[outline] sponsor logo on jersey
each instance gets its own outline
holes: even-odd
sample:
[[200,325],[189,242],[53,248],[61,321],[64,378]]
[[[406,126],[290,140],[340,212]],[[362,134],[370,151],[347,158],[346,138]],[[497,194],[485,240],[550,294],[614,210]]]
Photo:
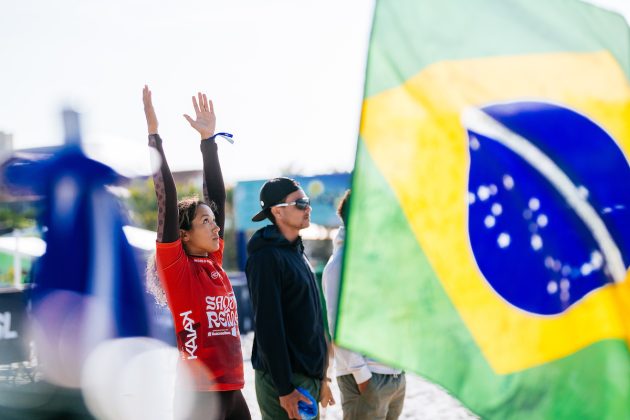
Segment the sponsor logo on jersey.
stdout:
[[234,336],[238,336],[238,318],[236,300],[233,291],[226,295],[214,296],[206,296],[206,311],[208,319],[208,336],[230,335]]
[[182,319],[182,325],[184,328],[184,330],[180,332],[180,338],[183,344],[183,348],[187,354],[186,358],[189,360],[196,359],[197,357],[196,353],[198,348],[197,343],[197,331],[196,331],[199,327],[199,323],[195,323],[195,321],[189,316],[192,312],[190,309],[189,311],[183,312],[179,314]]

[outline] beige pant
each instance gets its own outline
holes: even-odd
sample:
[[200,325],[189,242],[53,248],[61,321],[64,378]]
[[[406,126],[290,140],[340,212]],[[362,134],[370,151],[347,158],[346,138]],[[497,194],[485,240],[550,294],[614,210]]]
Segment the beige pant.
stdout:
[[396,375],[388,375],[373,373],[364,394],[360,393],[354,377],[350,374],[337,377],[337,381],[341,392],[341,400],[344,420],[361,420],[365,419],[384,420],[393,420],[398,419],[402,411],[405,393],[406,382],[404,373]]

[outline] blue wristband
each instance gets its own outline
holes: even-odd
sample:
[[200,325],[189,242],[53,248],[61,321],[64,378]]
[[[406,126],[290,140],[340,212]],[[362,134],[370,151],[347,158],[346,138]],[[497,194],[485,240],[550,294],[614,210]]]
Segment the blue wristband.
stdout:
[[219,136],[225,138],[229,143],[234,144],[233,135],[229,133],[225,132],[219,132],[221,133],[216,133],[216,134],[208,138],[208,140],[214,139]]

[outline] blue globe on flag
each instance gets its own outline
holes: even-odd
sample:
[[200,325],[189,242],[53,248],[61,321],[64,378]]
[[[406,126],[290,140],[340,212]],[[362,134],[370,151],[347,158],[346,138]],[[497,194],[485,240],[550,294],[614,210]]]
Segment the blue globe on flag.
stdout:
[[469,215],[468,224],[470,243],[477,265],[492,289],[513,306],[534,314],[553,315],[563,312],[594,290],[624,279],[630,260],[630,169],[627,158],[614,139],[595,122],[586,116],[560,105],[546,102],[524,101],[489,105],[480,109],[467,109],[462,118],[468,134],[470,161],[468,192]]

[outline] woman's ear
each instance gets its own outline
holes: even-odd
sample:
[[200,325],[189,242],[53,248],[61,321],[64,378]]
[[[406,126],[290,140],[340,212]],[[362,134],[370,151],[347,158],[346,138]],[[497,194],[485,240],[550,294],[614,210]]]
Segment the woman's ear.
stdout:
[[180,237],[182,241],[182,242],[186,242],[190,239],[188,231],[181,229],[180,230]]

